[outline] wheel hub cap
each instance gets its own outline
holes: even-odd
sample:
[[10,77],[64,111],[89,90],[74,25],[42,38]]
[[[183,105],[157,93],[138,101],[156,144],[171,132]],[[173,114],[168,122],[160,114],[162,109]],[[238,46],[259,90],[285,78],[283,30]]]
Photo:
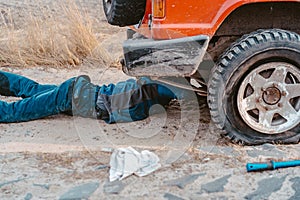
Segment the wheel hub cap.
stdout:
[[263,99],[266,104],[270,105],[274,105],[278,103],[280,101],[281,97],[281,93],[279,89],[275,87],[270,87],[266,89],[263,93]]
[[237,100],[238,111],[241,117],[246,124],[253,129],[259,132],[267,134],[278,134],[292,129],[300,124],[300,69],[288,63],[278,62],[274,62],[261,65],[249,72],[249,73],[243,80],[238,91]]

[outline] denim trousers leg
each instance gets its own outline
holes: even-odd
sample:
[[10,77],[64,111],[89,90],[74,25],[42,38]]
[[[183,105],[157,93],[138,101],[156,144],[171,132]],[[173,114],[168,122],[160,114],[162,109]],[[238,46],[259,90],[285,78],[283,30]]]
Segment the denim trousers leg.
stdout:
[[[15,102],[9,102],[0,101],[0,122],[5,123],[17,122],[21,122],[33,120],[57,114],[64,112],[72,112],[72,98],[73,86],[75,78],[72,78],[62,83],[61,85],[53,87],[54,86],[43,86],[32,84],[28,84],[32,81],[24,79],[19,80],[20,83],[15,83],[16,80],[11,80],[9,75],[8,77],[12,84],[13,83],[8,91],[13,93],[17,96],[21,94],[25,96],[33,95]],[[25,85],[26,90],[18,89],[17,84]],[[34,92],[38,92],[36,94],[32,95]],[[32,87],[28,85],[34,85]]]
[[47,90],[51,90],[57,87],[56,85],[40,84],[26,77],[8,72],[0,71],[0,95],[6,96],[10,96],[26,98],[45,91]]

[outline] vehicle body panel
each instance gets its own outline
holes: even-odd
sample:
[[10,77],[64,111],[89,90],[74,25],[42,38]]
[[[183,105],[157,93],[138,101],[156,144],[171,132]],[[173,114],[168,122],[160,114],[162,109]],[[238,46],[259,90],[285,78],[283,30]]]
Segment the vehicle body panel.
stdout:
[[216,32],[224,20],[237,8],[247,4],[259,3],[282,2],[300,2],[299,0],[208,0],[184,0],[186,1],[178,0],[166,0],[165,3],[166,13],[164,18],[150,18],[151,10],[151,0],[147,0],[147,4],[146,13],[141,25],[136,31],[137,31],[149,38],[158,39],[169,39],[189,36],[202,35],[206,35],[211,38]]
[[146,39],[134,40],[130,39],[124,42],[123,48],[124,52],[125,62],[123,67],[123,71],[127,74],[131,76],[149,76],[153,77],[170,76],[190,76],[195,73],[197,69],[203,58],[209,43],[209,38],[206,36],[199,35],[197,36],[187,37],[169,40],[160,40]]

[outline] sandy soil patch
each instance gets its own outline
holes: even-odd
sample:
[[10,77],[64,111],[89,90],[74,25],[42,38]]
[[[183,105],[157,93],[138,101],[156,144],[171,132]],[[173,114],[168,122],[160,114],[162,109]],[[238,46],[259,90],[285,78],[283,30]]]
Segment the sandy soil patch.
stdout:
[[[136,123],[108,125],[101,121],[60,115],[25,123],[7,124],[0,124],[0,199],[242,199],[297,199],[299,195],[300,168],[291,168],[260,173],[246,173],[245,163],[274,159],[278,160],[299,159],[300,145],[266,145],[251,147],[243,147],[234,145],[219,137],[220,132],[211,124],[207,106],[203,99],[198,112],[188,118],[181,119],[182,112],[175,103],[164,113]],[[170,158],[176,161],[171,164],[164,164],[162,168],[148,176],[141,178],[132,176],[121,182],[108,184],[110,149],[129,146],[130,145],[140,150],[147,149],[158,154],[163,162]],[[42,83],[60,83],[68,78],[82,74],[88,74],[94,83],[103,84],[125,80],[129,78],[116,68],[111,68],[107,63],[99,61],[87,62],[78,67],[60,68],[39,66],[22,68],[18,67],[1,67],[0,69],[27,76]],[[98,46],[105,49],[111,60],[117,60],[121,55],[121,44],[125,37],[125,29],[110,26],[106,22],[103,14],[100,0],[84,0],[76,2],[92,16],[97,25],[95,28],[103,39]],[[0,0],[0,9],[2,14],[12,13],[16,27],[20,28],[25,22],[23,16],[29,11],[38,16],[44,7],[49,7],[61,1],[47,0],[42,1],[32,0],[23,1],[11,0]],[[60,11],[53,8],[52,12],[59,16]],[[11,101],[15,99],[1,97],[2,100]]]

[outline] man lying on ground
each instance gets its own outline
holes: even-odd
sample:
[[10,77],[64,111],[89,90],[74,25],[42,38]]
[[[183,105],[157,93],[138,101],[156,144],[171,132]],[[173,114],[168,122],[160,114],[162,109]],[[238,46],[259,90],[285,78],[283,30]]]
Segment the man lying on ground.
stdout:
[[18,101],[9,103],[4,101],[0,101],[0,123],[23,122],[38,119],[57,114],[64,113],[70,115],[101,119],[109,123],[133,121],[145,119],[149,116],[149,111],[152,105],[157,104],[164,106],[168,104],[172,99],[176,99],[175,93],[167,86],[144,77],[138,80],[130,79],[126,81],[113,84],[99,86],[91,83],[89,76],[80,76],[69,79],[59,85],[50,85],[40,84],[23,76],[2,71],[0,71],[0,95],[7,96],[21,97],[22,99]]

